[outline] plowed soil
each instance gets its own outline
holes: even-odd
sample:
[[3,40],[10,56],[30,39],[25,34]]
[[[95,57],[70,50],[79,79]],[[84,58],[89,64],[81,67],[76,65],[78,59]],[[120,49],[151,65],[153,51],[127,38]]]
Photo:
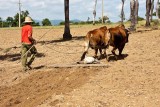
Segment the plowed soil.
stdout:
[[[69,41],[62,41],[64,27],[42,28],[33,28],[33,36],[37,41],[36,47],[38,51],[38,55],[32,65],[33,69],[29,71],[25,72],[22,71],[22,67],[20,61],[20,49],[21,29],[16,28],[6,29],[0,29],[0,107],[159,107],[160,105],[160,30],[154,30],[141,32],[137,32],[130,34],[129,39],[129,43],[127,43],[123,51],[123,56],[116,61],[113,55],[111,55],[111,51],[112,47],[109,47],[108,52],[110,61],[108,62],[104,59],[100,60],[101,63],[108,65],[108,67],[81,67],[55,68],[51,65],[58,64],[71,64],[75,63],[80,60],[83,50],[83,39],[87,32],[93,29],[101,26],[71,26],[71,32],[73,39]],[[88,56],[94,55],[94,51],[90,48]]]

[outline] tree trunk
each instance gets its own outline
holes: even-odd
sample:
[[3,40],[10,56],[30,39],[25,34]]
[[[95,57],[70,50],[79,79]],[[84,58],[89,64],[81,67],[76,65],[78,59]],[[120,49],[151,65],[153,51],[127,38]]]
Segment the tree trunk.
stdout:
[[95,25],[95,23],[96,11],[97,0],[95,0],[95,4],[93,12],[93,25]]
[[70,33],[69,18],[69,0],[64,0],[64,5],[65,9],[64,7],[65,15],[65,25],[63,37],[63,40],[68,40],[72,39],[72,35]]
[[151,6],[151,0],[146,0],[146,27],[149,27],[150,25],[150,18],[149,20],[150,16]]
[[130,12],[131,10],[130,14],[131,12],[130,16],[131,24],[130,29],[134,31],[135,29],[135,23],[136,25],[135,18],[135,0],[130,0]]
[[121,22],[123,25],[124,17],[125,17],[124,14],[124,4],[125,0],[122,0],[122,4],[121,15]]
[[159,20],[159,0],[157,0],[156,9],[156,15]]
[[102,25],[104,22],[104,0],[102,0]]
[[153,19],[153,15],[154,5],[154,0],[152,0],[151,3],[151,8],[150,17],[150,21],[151,23]]
[[140,1],[136,0],[135,5],[135,19],[137,25],[138,23],[138,16],[139,6],[139,2]]

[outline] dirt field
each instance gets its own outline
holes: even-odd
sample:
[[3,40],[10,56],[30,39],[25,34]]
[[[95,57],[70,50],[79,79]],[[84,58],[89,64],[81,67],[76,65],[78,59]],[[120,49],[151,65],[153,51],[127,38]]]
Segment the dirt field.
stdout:
[[[104,64],[106,64],[110,67],[83,67],[55,68],[49,67],[55,64],[71,64],[79,61],[83,50],[82,44],[84,35],[90,30],[100,26],[72,26],[71,29],[71,33],[74,39],[70,41],[62,41],[62,37],[64,28],[62,27],[55,27],[48,32],[49,29],[34,28],[34,36],[38,41],[36,47],[38,51],[38,54],[36,59],[32,65],[34,69],[26,73],[22,72],[21,69],[22,69],[20,61],[20,29],[0,29],[0,107],[159,107],[160,105],[160,30],[156,30],[139,33],[135,33],[131,34],[129,38],[129,43],[125,47],[123,52],[124,59],[118,59],[116,62],[113,55],[109,55],[110,61],[109,63],[104,59],[100,61]],[[94,51],[90,49],[88,56],[92,56]],[[46,31],[47,33],[41,40],[40,38]],[[108,51],[108,54],[111,54],[111,46]],[[16,46],[17,48],[8,49],[8,48]]]

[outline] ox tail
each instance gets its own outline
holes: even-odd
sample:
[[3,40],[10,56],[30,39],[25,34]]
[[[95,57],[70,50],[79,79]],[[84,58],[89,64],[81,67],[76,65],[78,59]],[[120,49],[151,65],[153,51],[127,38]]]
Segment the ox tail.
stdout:
[[[89,38],[86,38],[86,41],[84,43],[84,51],[81,57],[81,61],[84,60],[85,57],[88,52],[89,46],[90,43]],[[85,36],[87,37],[89,35]]]

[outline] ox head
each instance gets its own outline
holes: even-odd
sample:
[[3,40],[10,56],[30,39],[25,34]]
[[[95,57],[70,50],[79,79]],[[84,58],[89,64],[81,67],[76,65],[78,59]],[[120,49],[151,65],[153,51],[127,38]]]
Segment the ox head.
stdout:
[[109,44],[111,37],[111,32],[110,34],[109,29],[107,29],[105,33],[105,42],[106,46],[109,46]]
[[126,43],[128,43],[128,39],[130,33],[131,34],[130,30],[129,29],[128,27],[126,30],[125,28],[126,36]]
[[128,28],[124,29],[126,30],[127,34],[131,34],[130,29]]

